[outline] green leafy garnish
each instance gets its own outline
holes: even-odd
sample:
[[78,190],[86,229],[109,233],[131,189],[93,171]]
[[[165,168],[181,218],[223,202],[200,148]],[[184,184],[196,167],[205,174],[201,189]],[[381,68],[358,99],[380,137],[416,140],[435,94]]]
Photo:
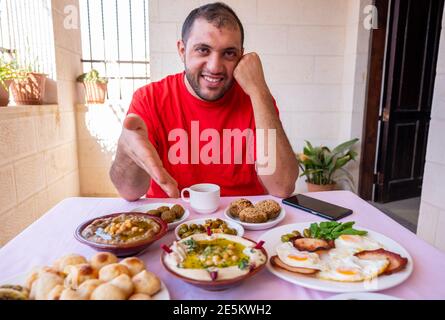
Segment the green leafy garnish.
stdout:
[[248,259],[245,258],[241,260],[238,265],[239,269],[243,270],[247,268],[249,263]]
[[193,239],[189,239],[183,242],[187,247],[187,249],[190,253],[190,251],[194,251],[197,247],[198,246],[197,242]]
[[334,240],[343,235],[357,235],[362,236],[367,234],[367,231],[352,229],[355,222],[351,221],[352,222],[341,223],[333,221],[334,222],[322,222],[318,224],[313,222],[308,230],[310,237],[313,238],[328,240]]

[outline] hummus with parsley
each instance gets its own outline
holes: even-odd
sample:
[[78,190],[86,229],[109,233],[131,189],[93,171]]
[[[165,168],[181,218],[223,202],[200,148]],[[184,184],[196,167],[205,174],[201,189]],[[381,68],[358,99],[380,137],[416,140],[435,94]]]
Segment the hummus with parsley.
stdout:
[[179,241],[175,241],[170,248],[171,252],[165,255],[164,261],[169,268],[176,273],[190,279],[199,280],[225,280],[237,278],[266,263],[266,257],[261,249],[255,249],[256,243],[241,237],[219,233],[215,233],[210,236],[206,234],[196,234]]

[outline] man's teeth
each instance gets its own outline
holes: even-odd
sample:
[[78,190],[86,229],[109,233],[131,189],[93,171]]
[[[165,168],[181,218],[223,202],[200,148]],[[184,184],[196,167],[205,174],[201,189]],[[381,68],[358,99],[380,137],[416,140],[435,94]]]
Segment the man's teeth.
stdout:
[[205,76],[203,76],[205,80],[206,80],[213,83],[219,82],[223,79],[219,78],[213,78]]

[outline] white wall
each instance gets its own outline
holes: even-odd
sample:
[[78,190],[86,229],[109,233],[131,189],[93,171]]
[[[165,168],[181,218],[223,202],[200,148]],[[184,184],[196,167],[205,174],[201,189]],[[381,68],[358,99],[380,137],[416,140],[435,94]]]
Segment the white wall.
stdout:
[[[361,137],[363,115],[369,32],[362,26],[363,8],[371,0],[282,0],[278,1],[266,0],[230,0],[225,2],[236,11],[245,27],[246,39],[245,44],[246,52],[255,51],[259,53],[262,59],[268,84],[277,101],[285,130],[295,151],[301,151],[305,140],[309,140],[315,144],[324,144],[331,146],[355,137]],[[212,1],[186,0],[151,0],[150,5],[150,47],[152,80],[156,81],[166,76],[184,70],[176,51],[176,42],[180,37],[182,24],[189,11],[198,6]],[[357,185],[359,161],[349,167],[356,179]],[[304,179],[299,179],[297,186],[299,192],[305,189]]]
[[5,108],[0,108],[0,221],[0,247],[45,213],[49,209],[65,198],[79,195],[79,170],[77,158],[76,124],[74,106],[78,98],[75,79],[81,70],[80,59],[80,33],[74,29],[68,30],[63,27],[63,9],[65,4],[72,4],[77,5],[77,0],[53,0],[51,13],[53,18],[54,40],[51,57],[55,57],[57,88],[57,104],[33,106],[9,106]]
[[432,112],[428,141],[424,178],[423,182],[420,213],[417,234],[428,242],[445,251],[445,168],[445,148],[443,142],[443,138],[445,130],[445,29],[445,14],[442,24],[442,32],[440,42],[439,54],[433,101]]

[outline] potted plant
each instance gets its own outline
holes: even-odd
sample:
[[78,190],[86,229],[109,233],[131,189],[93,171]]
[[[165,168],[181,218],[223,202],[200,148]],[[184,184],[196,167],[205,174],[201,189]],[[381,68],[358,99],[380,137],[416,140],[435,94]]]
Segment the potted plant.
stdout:
[[2,54],[0,57],[0,107],[8,106],[9,101],[9,87],[12,81],[16,77],[16,73],[18,69],[15,60],[11,59],[6,59]]
[[17,105],[38,105],[42,104],[45,92],[46,79],[47,75],[38,71],[40,68],[38,64],[38,59],[36,58],[32,60],[30,50],[28,50],[27,55],[21,59],[17,56],[16,60],[19,67],[16,72],[10,87],[14,100]]
[[85,90],[85,95],[86,103],[99,104],[104,103],[107,91],[107,84],[108,80],[100,76],[98,71],[94,69],[79,76],[77,79],[78,82],[83,82]]
[[329,191],[334,190],[338,181],[343,180],[353,184],[353,177],[348,171],[343,168],[349,161],[354,160],[357,155],[357,153],[350,148],[359,140],[357,138],[338,145],[332,151],[326,146],[313,147],[311,143],[307,141],[302,153],[297,155],[299,165],[303,172],[300,176],[306,176],[307,180],[306,180],[309,192],[323,191]]

